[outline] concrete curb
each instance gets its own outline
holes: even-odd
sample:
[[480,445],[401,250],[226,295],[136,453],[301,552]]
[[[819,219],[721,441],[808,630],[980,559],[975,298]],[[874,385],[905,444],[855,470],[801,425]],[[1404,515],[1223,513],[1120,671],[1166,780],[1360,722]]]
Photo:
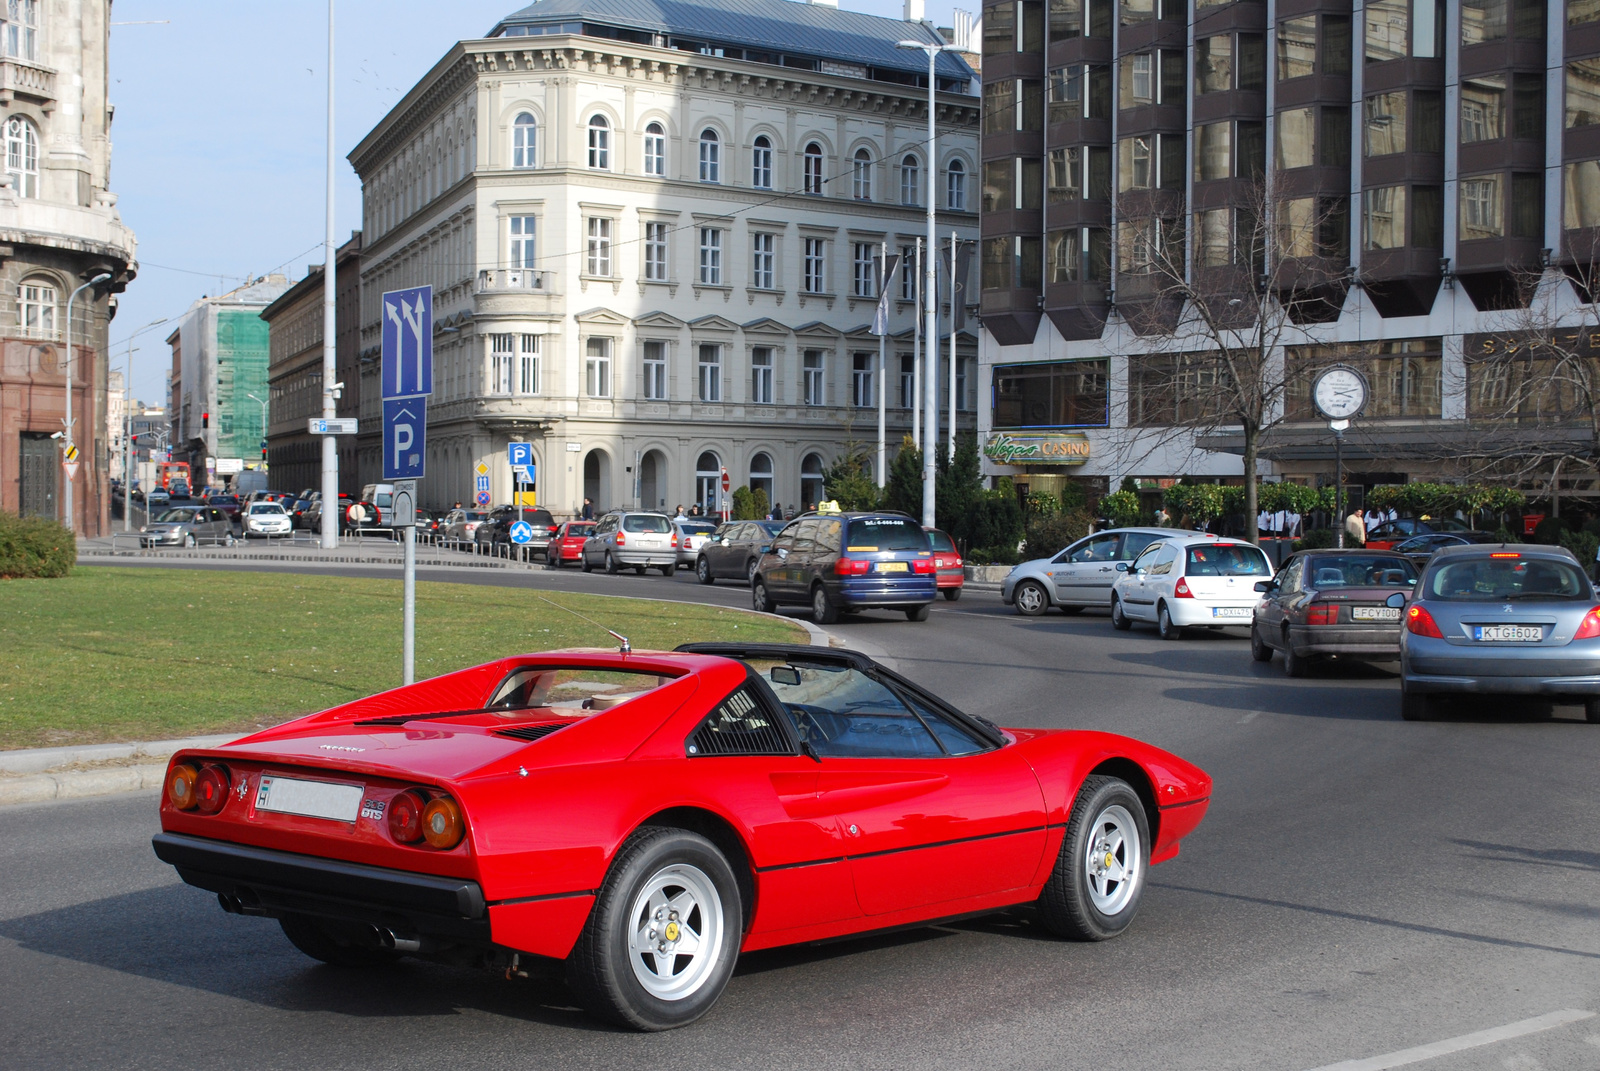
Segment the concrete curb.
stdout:
[[166,772],[166,761],[136,762],[132,764],[73,770],[62,767],[134,759],[164,760],[179,749],[211,747],[236,739],[240,734],[226,734],[150,742],[0,751],[0,774],[22,776],[0,776],[0,806],[84,798],[159,788]]

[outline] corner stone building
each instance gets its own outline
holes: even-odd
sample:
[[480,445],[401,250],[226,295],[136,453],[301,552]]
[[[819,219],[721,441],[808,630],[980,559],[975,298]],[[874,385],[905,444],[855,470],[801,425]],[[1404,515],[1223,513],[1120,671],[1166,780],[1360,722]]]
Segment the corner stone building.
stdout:
[[[926,159],[927,55],[894,47],[898,39],[940,40],[929,26],[780,0],[702,0],[673,7],[674,25],[626,0],[544,0],[501,21],[487,39],[459,42],[350,155],[364,185],[361,453],[362,482],[378,478],[380,294],[431,282],[435,301],[435,362],[422,501],[434,507],[473,500],[476,464],[489,465],[493,502],[511,499],[506,442],[531,440],[538,469],[538,501],[560,515],[577,511],[586,496],[598,507],[714,505],[720,471],[787,506],[821,500],[823,470],[853,445],[875,453],[878,338],[868,333],[878,293],[872,262],[884,242],[896,254],[926,234],[926,197],[935,197],[942,242],[976,239],[977,96],[973,71],[953,53],[938,60],[938,159]],[[892,287],[888,441],[894,450],[912,427],[910,388],[914,290],[898,275]],[[959,335],[957,409],[970,426],[977,339]]]
[[106,284],[78,295],[72,327],[73,425],[81,460],[74,484],[74,527],[83,534],[98,535],[108,526],[110,446],[106,438],[108,384],[107,333],[116,298],[136,272],[134,235],[122,224],[109,183],[111,105],[107,99],[110,0],[29,1],[0,7],[0,131],[5,143],[0,201],[0,510],[63,519],[63,471],[59,443],[49,436],[63,430],[67,364],[65,306],[71,291],[103,271],[112,277]]

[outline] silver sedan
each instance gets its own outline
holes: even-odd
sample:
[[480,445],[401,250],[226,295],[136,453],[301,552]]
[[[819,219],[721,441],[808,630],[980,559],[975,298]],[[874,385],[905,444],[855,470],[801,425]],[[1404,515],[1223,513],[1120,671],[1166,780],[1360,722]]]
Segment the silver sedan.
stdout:
[[1117,564],[1130,562],[1149,545],[1162,539],[1187,534],[1179,530],[1155,528],[1124,528],[1097,532],[1075,542],[1054,556],[1027,561],[1013,568],[1002,582],[1001,598],[1024,616],[1038,616],[1054,606],[1069,614],[1077,613],[1087,607],[1109,608],[1112,585],[1120,574]]
[[1569,698],[1584,702],[1588,722],[1600,722],[1600,612],[1594,587],[1573,555],[1559,546],[1503,545],[1447,547],[1436,552],[1404,613],[1404,628],[1400,636],[1402,716],[1411,721],[1433,716],[1438,696],[1453,694],[1534,695]]

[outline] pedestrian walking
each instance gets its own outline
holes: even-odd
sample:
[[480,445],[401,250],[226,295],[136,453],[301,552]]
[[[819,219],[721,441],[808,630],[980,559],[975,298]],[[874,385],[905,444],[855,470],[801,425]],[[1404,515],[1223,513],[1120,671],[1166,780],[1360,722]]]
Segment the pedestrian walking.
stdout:
[[581,517],[584,520],[593,520],[593,505],[590,498],[585,497],[582,504]]
[[1366,540],[1366,526],[1360,510],[1352,510],[1345,520],[1345,529],[1348,536],[1360,545],[1364,545]]

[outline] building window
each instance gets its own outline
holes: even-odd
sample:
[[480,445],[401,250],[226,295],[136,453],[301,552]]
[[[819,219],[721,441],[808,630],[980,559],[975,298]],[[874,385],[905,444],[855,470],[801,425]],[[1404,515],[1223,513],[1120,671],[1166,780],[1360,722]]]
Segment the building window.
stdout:
[[1280,112],[1277,118],[1276,157],[1275,166],[1280,170],[1312,166],[1314,162],[1316,112],[1313,107]]
[[916,359],[914,354],[901,354],[899,358],[900,371],[899,408],[908,410],[917,408],[918,402],[916,395]]
[[917,298],[918,282],[917,246],[908,245],[900,247],[901,258],[900,263],[900,300],[913,301]]
[[663,282],[668,280],[667,244],[668,240],[668,225],[663,222],[646,222],[645,227],[644,264],[644,276],[647,281]]
[[1513,75],[1512,136],[1516,138],[1536,139],[1544,137],[1544,98],[1545,80],[1543,75],[1534,73],[1518,73]]
[[698,398],[701,402],[713,403],[721,401],[721,346],[717,344],[701,344],[698,348],[697,374]]
[[752,286],[759,289],[774,289],[775,243],[775,235],[768,233],[754,233],[752,237]]
[[1462,82],[1461,92],[1460,141],[1466,143],[1500,139],[1504,130],[1503,122],[1505,87],[1504,77],[1486,77]]
[[611,396],[610,370],[611,339],[607,337],[590,337],[586,343],[585,380],[586,395],[592,398],[607,398]]
[[494,394],[510,394],[512,390],[512,371],[515,335],[508,333],[496,333],[491,335],[491,381],[490,392]]
[[875,354],[864,352],[857,352],[852,355],[852,404],[858,408],[868,408],[875,405],[875,397],[873,391],[873,366]]
[[1230,122],[1222,122],[1196,127],[1195,166],[1195,181],[1230,178],[1232,171],[1232,130]]
[[[1365,62],[1371,63],[1406,57],[1411,0],[1371,0],[1366,6],[1365,29]],[[1421,5],[1431,20],[1433,14],[1430,5]]]
[[806,146],[803,156],[803,185],[802,190],[804,194],[820,196],[824,194],[823,155],[821,147],[816,143],[811,143]]
[[752,186],[761,189],[770,189],[772,185],[773,153],[770,139],[763,135],[756,138],[753,145],[752,160]]
[[514,120],[513,129],[513,143],[512,168],[527,169],[536,167],[537,125],[535,117],[528,113],[519,113]]
[[877,297],[876,266],[878,249],[872,243],[854,243],[852,282],[852,293],[855,297]]
[[722,285],[721,260],[723,230],[715,228],[700,228],[700,239],[699,282],[708,285]]
[[1541,173],[1521,173],[1511,175],[1510,222],[1511,237],[1524,238],[1542,238],[1544,221],[1544,181]]
[[1129,360],[1128,422],[1132,426],[1191,425],[1218,418],[1225,410],[1231,383],[1226,364],[1214,354],[1179,353],[1134,355]]
[[952,160],[947,171],[947,208],[952,211],[965,211],[965,180],[966,176],[964,166],[960,160]]
[[1563,225],[1567,229],[1600,227],[1600,159],[1566,163],[1564,171]]
[[699,143],[699,178],[702,183],[720,183],[720,144],[717,133],[708,127],[701,132]]
[[1464,241],[1486,238],[1504,237],[1504,222],[1502,210],[1501,175],[1489,175],[1460,179],[1460,239]]
[[1147,134],[1122,139],[1119,143],[1120,167],[1120,187],[1122,191],[1151,189],[1154,184],[1151,147],[1154,136]]
[[773,383],[773,350],[769,347],[754,347],[751,351],[751,366],[752,370],[751,389],[751,401],[756,404],[772,404],[774,396]]
[[1230,210],[1226,208],[1205,210],[1195,213],[1195,225],[1198,247],[1198,260],[1202,266],[1211,267],[1225,266],[1232,262]]
[[1405,187],[1393,186],[1362,191],[1362,242],[1364,251],[1400,248],[1405,245]]
[[759,452],[751,458],[749,487],[752,493],[760,491],[766,494],[768,502],[772,503],[774,472],[772,458],[766,452]]
[[853,159],[852,174],[852,195],[856,200],[868,201],[872,200],[871,179],[872,160],[869,151],[864,148],[857,151]]
[[[1566,86],[1565,127],[1570,128],[1600,124],[1600,59],[1586,59],[1569,62],[1566,66],[1565,80]],[[8,125],[8,149],[10,140]]]
[[648,400],[665,400],[667,396],[666,383],[667,343],[662,341],[649,340],[644,342],[643,351],[643,397]]
[[808,349],[803,353],[803,393],[802,397],[803,403],[808,406],[820,406],[825,404],[824,393],[824,355],[822,350]]
[[718,455],[709,451],[701,454],[697,460],[696,475],[696,503],[707,513],[718,512],[720,487],[721,464]]
[[[1442,414],[1443,359],[1441,338],[1435,337],[1398,339],[1338,345],[1297,346],[1285,347],[1285,416],[1288,421],[1319,421],[1312,399],[1312,387],[1318,373],[1332,364],[1348,364],[1361,370],[1369,383],[1369,399],[1362,413],[1363,419],[1408,418],[1439,418]],[[1487,415],[1475,411],[1476,367],[1469,354],[1467,372],[1468,416],[1475,419]]]
[[8,0],[4,19],[0,26],[3,30],[3,44],[6,56],[35,62],[38,51],[38,39],[39,5],[38,0]]
[[57,339],[56,324],[58,290],[52,282],[35,278],[25,280],[18,286],[18,326],[23,337],[42,339]]
[[825,293],[825,258],[826,240],[819,238],[805,238],[804,243],[803,272],[802,278],[804,291],[808,293]]
[[1109,422],[1108,361],[1102,358],[1067,362],[996,366],[994,370],[994,399],[992,426],[997,428],[1106,426]]
[[37,131],[29,120],[16,116],[7,120],[5,129],[6,169],[16,195],[25,198],[36,198],[38,194],[39,162],[39,144]]
[[1197,95],[1233,89],[1233,39],[1231,35],[1223,34],[1195,41],[1195,91]]
[[955,408],[959,411],[966,411],[972,408],[969,402],[967,385],[969,358],[958,357],[956,361],[956,376],[955,380],[956,400]]
[[1506,38],[1508,27],[1508,0],[1461,0],[1461,44],[1468,45]]
[[665,177],[666,140],[663,125],[657,122],[653,122],[646,126],[644,137],[644,173],[649,176],[658,177]]
[[901,191],[902,205],[917,205],[920,201],[920,169],[918,159],[912,155],[908,155],[902,160],[901,171]]
[[514,269],[525,270],[534,268],[536,257],[536,216],[512,216],[510,220],[510,235],[509,266]]
[[517,389],[519,394],[530,395],[539,393],[539,360],[542,336],[535,334],[521,334],[520,339],[520,347],[518,359],[518,382]]
[[612,273],[612,222],[609,218],[591,217],[588,222],[586,274],[593,276],[609,277]]
[[1066,283],[1079,281],[1081,277],[1081,228],[1051,232],[1047,237],[1048,275],[1047,282],[1052,283]]
[[1129,108],[1154,103],[1153,53],[1143,52],[1123,57],[1121,69],[1123,71],[1121,108]]
[[1403,91],[1377,94],[1367,97],[1364,102],[1363,129],[1363,151],[1365,156],[1371,157],[1404,152],[1406,147],[1407,96]]
[[1308,75],[1314,73],[1317,42],[1315,16],[1284,20],[1279,23],[1277,38],[1277,77],[1280,81]]
[[1053,123],[1083,117],[1083,96],[1084,68],[1080,63],[1050,70],[1047,81],[1049,121]]
[[595,115],[589,120],[587,134],[587,165],[590,169],[609,170],[609,124],[603,115]]

